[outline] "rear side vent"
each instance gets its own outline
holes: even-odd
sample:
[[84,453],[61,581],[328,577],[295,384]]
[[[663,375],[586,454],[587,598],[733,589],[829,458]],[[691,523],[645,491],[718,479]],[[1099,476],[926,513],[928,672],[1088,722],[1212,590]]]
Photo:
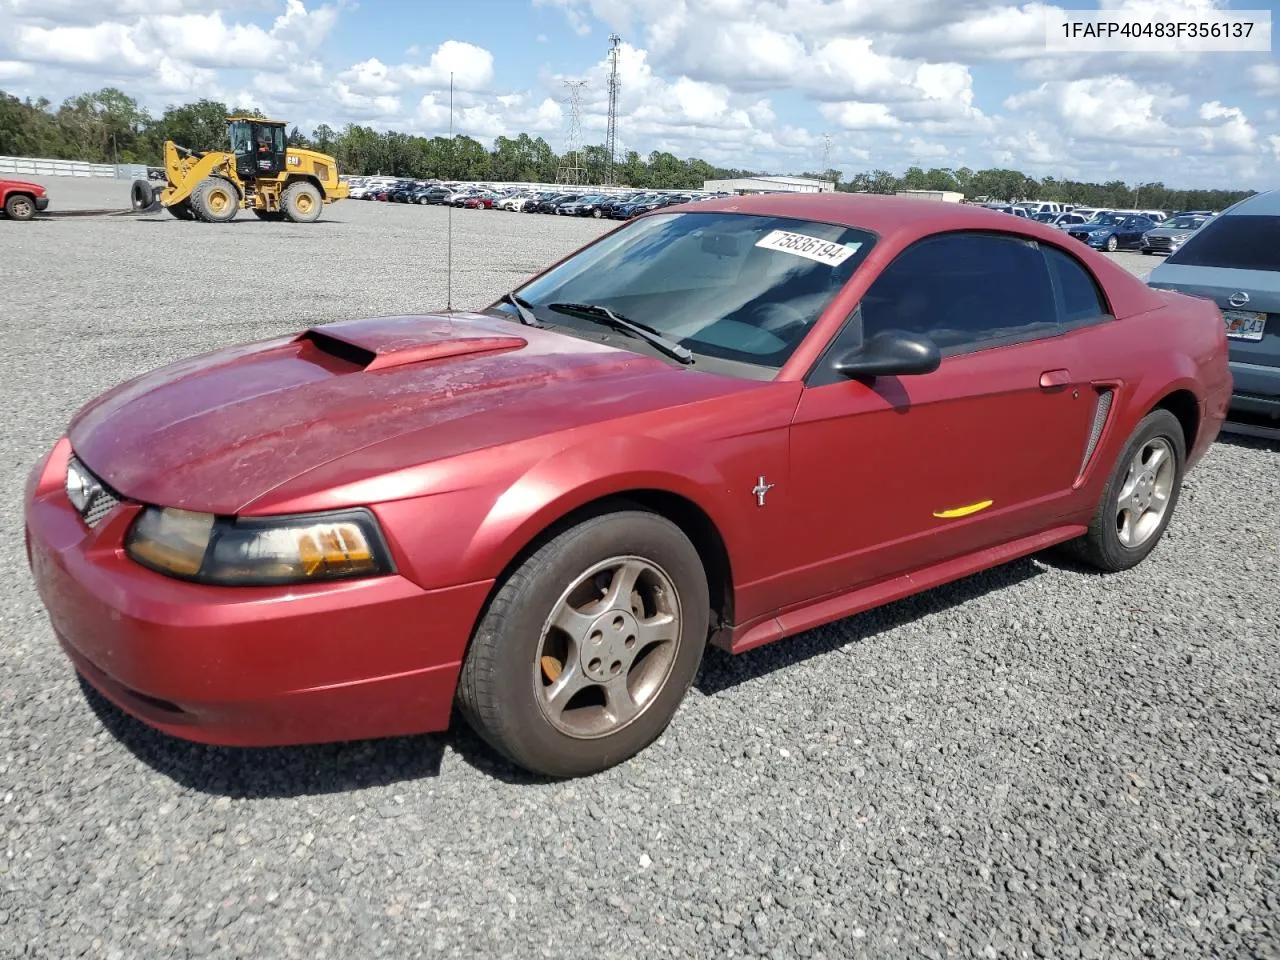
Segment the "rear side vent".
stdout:
[[1110,388],[1099,391],[1091,427],[1090,433],[1078,473],[1078,478],[1083,475],[1095,451],[1107,421],[1112,404],[1114,391]]

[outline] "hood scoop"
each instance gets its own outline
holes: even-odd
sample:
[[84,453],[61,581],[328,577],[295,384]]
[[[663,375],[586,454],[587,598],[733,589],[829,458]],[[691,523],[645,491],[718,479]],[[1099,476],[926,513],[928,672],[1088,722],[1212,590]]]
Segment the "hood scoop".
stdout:
[[469,315],[465,320],[436,315],[373,318],[327,324],[310,328],[294,339],[301,345],[304,357],[311,351],[347,362],[366,372],[389,369],[417,363],[499,351],[517,350],[529,345],[527,340],[484,322],[484,318]]

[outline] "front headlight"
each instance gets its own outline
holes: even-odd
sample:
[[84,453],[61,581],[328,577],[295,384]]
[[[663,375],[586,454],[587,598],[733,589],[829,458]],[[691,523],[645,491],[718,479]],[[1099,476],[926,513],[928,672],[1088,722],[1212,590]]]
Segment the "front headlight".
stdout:
[[278,585],[378,575],[394,572],[390,556],[373,515],[365,509],[285,517],[229,518],[168,508],[146,507],[133,523],[124,545],[129,557],[153,570],[180,578],[221,585]]

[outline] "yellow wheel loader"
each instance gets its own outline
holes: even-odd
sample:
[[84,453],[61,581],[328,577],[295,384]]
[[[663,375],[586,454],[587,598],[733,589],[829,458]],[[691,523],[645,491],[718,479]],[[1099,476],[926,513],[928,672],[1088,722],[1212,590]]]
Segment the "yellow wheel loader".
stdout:
[[309,223],[319,219],[324,205],[349,197],[348,185],[339,179],[335,158],[310,150],[286,147],[285,123],[253,117],[229,117],[228,123],[231,151],[194,152],[167,140],[164,145],[164,166],[167,184],[157,195],[146,181],[134,182],[134,209],[152,208],[157,202],[176,218],[217,223],[231,221],[241,209],[251,210],[259,219]]

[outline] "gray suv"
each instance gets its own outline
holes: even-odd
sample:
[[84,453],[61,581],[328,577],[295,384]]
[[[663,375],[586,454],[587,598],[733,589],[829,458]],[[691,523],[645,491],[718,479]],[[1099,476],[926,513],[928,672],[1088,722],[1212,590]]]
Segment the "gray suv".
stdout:
[[1197,230],[1204,226],[1212,215],[1193,213],[1191,214],[1180,214],[1144,234],[1141,249],[1143,254],[1171,254],[1180,248],[1185,241]]
[[1226,327],[1233,380],[1232,412],[1262,417],[1267,428],[1280,428],[1280,190],[1272,190],[1240,201],[1201,227],[1148,276],[1148,285],[1212,299],[1221,309]]

